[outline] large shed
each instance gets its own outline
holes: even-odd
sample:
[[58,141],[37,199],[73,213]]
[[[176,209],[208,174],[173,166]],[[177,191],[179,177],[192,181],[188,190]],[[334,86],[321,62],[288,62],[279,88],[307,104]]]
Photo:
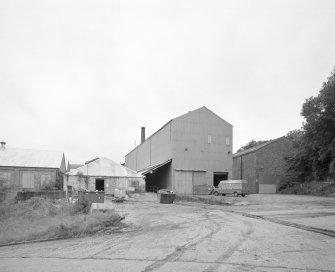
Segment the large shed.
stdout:
[[146,189],[149,191],[160,189],[169,189],[181,194],[208,194],[213,185],[216,186],[222,180],[231,179],[232,175],[232,134],[233,126],[207,108],[202,107],[171,120],[147,139],[143,136],[141,144],[134,149],[125,156],[125,166],[126,166],[146,176]]
[[126,190],[131,188],[136,192],[141,192],[145,191],[145,183],[144,176],[109,159],[104,157],[105,158],[99,158],[88,163],[78,168],[66,173],[64,184],[64,191],[71,190],[75,192],[80,190],[95,191],[103,191],[107,194],[114,194],[116,188]]
[[233,154],[233,179],[243,179],[248,181],[248,185],[249,193],[276,193],[279,186],[288,178],[285,158],[289,153],[291,149],[291,141],[286,137],[280,137],[280,138],[264,143],[240,152]]
[[52,151],[14,148],[7,148],[5,142],[2,142],[0,149],[0,185],[4,186],[8,186],[29,191],[37,191],[47,187],[53,186],[57,187],[62,185],[63,173],[66,173],[66,167],[64,153],[60,151]]

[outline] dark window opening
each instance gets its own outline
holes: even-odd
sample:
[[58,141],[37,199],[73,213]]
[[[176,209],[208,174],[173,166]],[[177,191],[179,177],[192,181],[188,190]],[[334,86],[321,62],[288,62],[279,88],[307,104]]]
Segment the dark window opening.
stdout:
[[228,180],[228,174],[227,172],[224,172],[220,173],[214,173],[213,180],[213,184],[216,188],[220,182],[220,181],[224,180]]
[[95,186],[95,190],[98,191],[104,191],[104,179],[96,179]]

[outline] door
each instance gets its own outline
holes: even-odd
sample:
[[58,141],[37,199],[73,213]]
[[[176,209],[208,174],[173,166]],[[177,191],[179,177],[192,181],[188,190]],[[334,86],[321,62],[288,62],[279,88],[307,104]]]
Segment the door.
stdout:
[[180,194],[193,194],[193,183],[192,179],[193,173],[192,171],[175,171],[175,184],[174,188],[175,192],[179,193]]
[[228,172],[214,172],[213,177],[213,183],[214,187],[217,187],[219,185],[220,181],[224,180],[228,180]]
[[104,179],[96,179],[95,188],[96,191],[104,191]]
[[275,184],[259,184],[259,193],[262,194],[275,194],[277,190],[277,185]]

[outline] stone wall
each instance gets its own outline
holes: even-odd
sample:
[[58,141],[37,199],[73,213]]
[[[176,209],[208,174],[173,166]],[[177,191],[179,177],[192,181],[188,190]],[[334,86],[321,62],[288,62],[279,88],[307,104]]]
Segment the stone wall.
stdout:
[[86,177],[80,176],[64,176],[64,191],[68,190],[72,190],[75,192],[82,190],[93,191],[97,190],[95,187],[96,179],[104,179],[104,188],[106,194],[114,194],[115,189],[122,189],[126,190],[130,187],[133,187],[135,190],[135,192],[145,192],[145,182],[143,178],[139,178],[117,177],[104,177],[92,176],[88,177],[86,182]]

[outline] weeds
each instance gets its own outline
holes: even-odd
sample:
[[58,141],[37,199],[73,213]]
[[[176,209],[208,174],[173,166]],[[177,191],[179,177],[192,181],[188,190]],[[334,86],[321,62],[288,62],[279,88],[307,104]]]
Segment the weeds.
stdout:
[[98,212],[93,214],[87,214],[90,204],[85,202],[81,205],[69,203],[65,200],[54,200],[39,198],[32,198],[27,201],[16,203],[14,201],[0,204],[0,243],[5,243],[17,241],[52,238],[62,238],[83,236],[89,234],[115,226],[119,225],[122,218],[114,211],[103,213]]

